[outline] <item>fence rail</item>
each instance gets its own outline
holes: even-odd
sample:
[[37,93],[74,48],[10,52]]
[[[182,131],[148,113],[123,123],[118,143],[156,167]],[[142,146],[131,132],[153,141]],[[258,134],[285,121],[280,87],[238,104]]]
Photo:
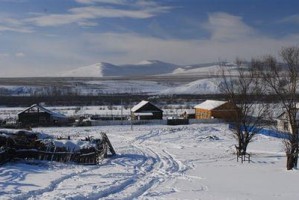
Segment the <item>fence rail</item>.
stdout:
[[[100,126],[119,125],[147,125],[145,124],[152,125],[167,125],[168,120],[167,119],[163,119],[161,120],[131,120],[133,121],[127,120],[91,120],[89,124],[92,126]],[[219,123],[224,122],[223,120],[219,119],[187,119],[188,123],[187,122],[184,124],[193,124],[212,123]],[[169,125],[171,125],[170,123]]]

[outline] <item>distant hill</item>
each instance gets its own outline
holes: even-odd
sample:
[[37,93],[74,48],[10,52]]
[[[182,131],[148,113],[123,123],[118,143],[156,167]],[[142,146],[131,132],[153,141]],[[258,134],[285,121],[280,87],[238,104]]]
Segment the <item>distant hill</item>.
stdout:
[[220,66],[216,63],[199,64],[182,66],[177,65],[154,60],[148,60],[136,64],[120,65],[115,65],[104,62],[78,68],[59,74],[59,77],[50,77],[46,79],[42,78],[37,78],[32,85],[32,80],[27,78],[21,79],[11,79],[9,85],[6,79],[0,85],[0,94],[8,96],[28,96],[67,95],[71,94],[96,96],[100,94],[132,94],[161,95],[184,94],[220,94],[219,87],[222,80],[218,77],[220,68],[224,68],[228,70],[230,75],[236,75],[236,65],[227,63]]
[[[116,65],[108,63],[102,62],[87,66],[80,67],[75,69],[63,72],[58,75],[64,77],[104,77],[115,76],[119,77],[128,76],[158,75],[168,75],[193,74],[191,75],[198,74],[207,74],[205,75],[215,74],[219,69],[218,63],[213,63],[190,65],[185,65],[185,66],[168,63],[156,60],[147,60],[136,64]],[[233,67],[233,64],[228,64],[227,67]]]
[[107,63],[102,62],[87,66],[81,67],[68,71],[62,73],[58,76],[69,77],[97,77],[118,76],[131,76],[150,75],[154,75],[165,74],[173,72],[173,71],[179,67],[177,65],[163,62],[154,60],[147,60],[136,64],[118,65]]
[[101,62],[102,63],[97,63],[92,65],[80,67],[75,69],[64,72],[63,72],[58,76],[67,77],[95,77],[114,76],[119,76],[121,73],[119,68],[120,67],[109,63]]

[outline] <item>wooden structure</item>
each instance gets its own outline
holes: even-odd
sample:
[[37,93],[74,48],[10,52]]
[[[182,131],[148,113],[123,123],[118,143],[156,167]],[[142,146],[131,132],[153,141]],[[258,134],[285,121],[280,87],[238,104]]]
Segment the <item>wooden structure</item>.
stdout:
[[134,120],[147,120],[158,119],[162,119],[163,117],[163,111],[159,108],[154,105],[148,101],[144,101],[144,100],[138,104],[134,106],[131,110],[131,118]]
[[[27,159],[44,160],[62,162],[72,162],[80,164],[98,164],[101,159],[108,157],[109,151],[112,156],[116,154],[106,134],[101,132],[101,139],[86,138],[83,140],[79,141],[79,143],[84,143],[85,148],[74,149],[70,149],[67,145],[63,146],[59,145],[54,145],[56,144],[54,139],[48,139],[40,140],[36,133],[25,131],[21,131],[11,134],[0,134],[0,164],[8,162],[14,159]],[[64,143],[72,144],[71,146],[75,146],[69,138],[67,139],[60,139],[58,143],[59,144],[63,143],[62,140],[64,140]]]
[[236,145],[235,148],[236,148],[237,162],[238,162],[240,158],[242,164],[244,161],[248,161],[249,164],[251,161],[251,154],[247,153],[242,153],[238,147]]
[[[281,113],[279,116],[278,115],[276,119],[277,125],[277,130],[283,132],[291,132],[291,126],[289,118],[287,114],[287,112],[285,112]],[[297,109],[296,118],[296,123],[298,127],[299,124],[299,114]]]
[[33,105],[18,113],[18,121],[23,127],[30,126],[41,126],[58,125],[62,125],[67,124],[68,120],[68,119],[65,115],[55,112],[49,110],[38,104],[33,104]]
[[209,119],[214,118],[226,120],[230,120],[234,119],[237,114],[238,110],[238,109],[235,105],[230,102],[225,101],[207,100],[202,103],[195,106],[195,119]]

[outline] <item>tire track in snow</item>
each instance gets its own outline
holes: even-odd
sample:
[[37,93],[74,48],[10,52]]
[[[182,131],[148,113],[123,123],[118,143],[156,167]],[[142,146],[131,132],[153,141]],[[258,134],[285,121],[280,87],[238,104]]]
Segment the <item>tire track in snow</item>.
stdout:
[[[157,195],[155,189],[162,185],[165,182],[174,181],[178,179],[194,180],[195,179],[200,180],[202,177],[190,176],[185,175],[185,171],[192,168],[187,166],[177,159],[171,154],[163,148],[160,147],[161,143],[157,141],[151,142],[147,142],[152,138],[163,135],[166,135],[173,131],[165,130],[167,131],[159,130],[153,130],[148,133],[126,142],[131,142],[131,146],[135,148],[134,152],[135,151],[144,156],[151,159],[147,160],[141,164],[135,166],[135,180],[122,190],[108,196],[106,196],[110,199],[134,199],[150,197]],[[158,194],[162,194],[160,195],[176,192],[172,187],[169,191],[163,191]],[[208,190],[206,186],[202,186],[202,191]]]
[[50,185],[45,188],[31,191],[26,194],[23,194],[13,198],[16,200],[33,199],[38,199],[46,193],[54,191],[61,183],[67,180],[79,175],[90,171],[95,169],[95,167],[92,167],[92,169],[88,168],[84,169],[81,170],[64,176],[51,182]]
[[[102,171],[99,166],[95,166],[90,169],[90,168],[82,170],[79,172],[75,172],[65,176],[53,181],[49,186],[43,189],[27,192],[29,193],[21,195],[15,198],[18,199],[40,199],[50,197],[55,197],[55,199],[80,199],[84,198],[89,199],[97,199],[102,198],[109,197],[114,194],[120,193],[127,188],[135,185],[141,178],[154,169],[154,165],[158,162],[152,157],[145,153],[142,149],[132,146],[131,148],[139,154],[133,154],[129,156],[124,155],[124,156],[121,155],[108,161],[104,166],[114,165],[116,164],[120,166],[128,166],[132,167],[133,171],[133,175],[128,179],[124,181],[123,180],[119,180],[110,185],[106,185],[105,187],[101,187],[99,191],[94,191],[89,194],[83,197],[82,194],[74,195],[72,193],[72,197],[68,197],[68,194],[63,194],[63,191],[56,192],[60,184],[68,185],[68,182],[78,177],[78,179],[84,179],[85,173],[89,173],[96,170]],[[156,183],[156,179],[149,182],[138,188],[138,191],[134,191],[133,194],[135,197],[140,195],[149,188]],[[101,174],[94,172],[93,176],[101,176]],[[131,199],[129,196],[127,199]]]
[[144,158],[143,161],[133,166],[134,170],[134,174],[130,184],[126,185],[122,184],[120,188],[119,186],[117,192],[113,191],[110,191],[110,194],[106,197],[109,197],[109,199],[133,199],[139,197],[154,185],[161,181],[156,178],[148,180],[147,179],[148,175],[157,167],[155,167],[158,163],[158,161],[156,157],[149,154],[142,148],[139,148],[139,147],[135,145],[131,145],[132,151],[138,153],[136,154]]
[[[179,169],[179,165],[175,165],[171,164],[171,159],[169,155],[162,156],[149,148],[145,146],[131,145],[131,152],[135,152],[135,157],[133,153],[129,157],[128,158],[126,154],[118,156],[118,158],[112,160],[110,164],[114,164],[122,166],[126,166],[131,165],[133,171],[133,175],[128,179],[124,181],[118,181],[98,191],[95,191],[87,196],[86,195],[86,199],[123,199],[127,200],[134,199],[144,196],[147,192],[149,190],[157,187],[167,179],[168,179],[171,172],[175,172]],[[138,162],[133,165],[129,159],[133,160],[137,158]],[[76,197],[71,198],[76,200]],[[167,170],[169,173],[166,173]]]
[[150,159],[145,160],[141,165],[136,165],[135,173],[135,180],[131,184],[124,188],[125,189],[108,197],[114,199],[135,199],[145,197],[149,192],[154,190],[166,181],[170,179],[174,179],[183,175],[187,168],[184,164],[177,160],[170,154],[164,150],[160,151],[156,151],[149,147],[145,145],[141,144],[133,144],[135,150]]
[[[156,183],[156,179],[142,185],[140,185],[140,179],[148,173],[153,170],[156,163],[156,159],[144,153],[144,151],[134,146],[130,146],[131,152],[135,152],[138,154],[132,154],[134,153],[129,154],[119,155],[108,162],[106,165],[119,165],[115,168],[122,167],[129,167],[133,170],[133,174],[128,178],[124,179],[122,176],[121,180],[117,180],[110,184],[108,184],[104,187],[97,188],[100,190],[95,190],[85,196],[83,196],[80,194],[70,197],[64,196],[60,198],[73,199],[98,199],[102,198],[115,199],[119,198],[124,199],[134,199],[129,196],[139,196],[145,191],[149,188]],[[132,194],[127,197],[125,195],[121,195],[121,197],[118,197],[118,193],[119,194],[126,192],[127,188],[135,188],[138,183],[138,190],[132,191]],[[108,175],[113,177],[114,173]],[[102,176],[103,180],[107,175]]]
[[[60,178],[54,181],[46,188],[30,192],[24,195],[20,195],[18,199],[27,199],[31,197],[33,199],[40,199],[43,197],[54,197],[57,199],[114,199],[129,199],[148,198],[159,195],[169,194],[177,191],[172,188],[166,191],[159,191],[158,194],[156,189],[170,182],[172,183],[180,178],[185,179],[193,178],[194,177],[184,175],[189,168],[162,147],[160,142],[156,141],[153,143],[147,141],[151,138],[154,138],[162,135],[169,134],[170,130],[153,130],[148,133],[140,136],[127,139],[122,138],[122,148],[124,152],[109,160],[103,165],[97,166],[93,169],[85,169],[79,172],[75,172]],[[83,187],[90,184],[89,180],[85,177],[85,173],[92,173],[91,176],[97,177],[100,181],[99,185],[88,191],[84,195],[77,191],[72,195],[69,190],[64,191],[62,190],[57,191],[61,184],[66,185],[70,184],[75,178],[82,180],[80,183]],[[103,174],[101,167],[109,169],[108,173]],[[123,172],[118,172],[120,168]]]

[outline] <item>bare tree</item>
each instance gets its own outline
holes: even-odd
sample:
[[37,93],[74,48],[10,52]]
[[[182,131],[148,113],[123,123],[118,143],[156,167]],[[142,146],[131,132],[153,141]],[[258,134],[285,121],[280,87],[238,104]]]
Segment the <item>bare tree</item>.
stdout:
[[290,127],[290,137],[284,141],[285,149],[287,157],[287,169],[289,170],[297,167],[298,153],[298,129],[299,124],[296,123],[296,117],[298,110],[296,106],[298,100],[296,91],[298,86],[299,80],[299,47],[286,47],[281,50],[280,55],[282,61],[280,64],[273,56],[269,56],[259,59],[253,61],[256,66],[260,69],[264,82],[268,85],[271,90],[270,92],[274,93],[280,101],[289,121]]
[[234,104],[236,108],[235,116],[230,119],[234,127],[233,131],[233,135],[237,141],[236,149],[238,155],[246,155],[247,151],[248,144],[252,141],[255,135],[260,131],[263,124],[263,120],[268,114],[268,104],[259,101],[259,97],[264,93],[264,89],[263,85],[260,80],[258,75],[258,71],[253,64],[246,67],[243,65],[241,60],[237,59],[235,64],[237,64],[236,69],[230,72],[226,69],[221,69],[221,75],[222,81],[219,87],[221,92],[226,96],[227,100]]

